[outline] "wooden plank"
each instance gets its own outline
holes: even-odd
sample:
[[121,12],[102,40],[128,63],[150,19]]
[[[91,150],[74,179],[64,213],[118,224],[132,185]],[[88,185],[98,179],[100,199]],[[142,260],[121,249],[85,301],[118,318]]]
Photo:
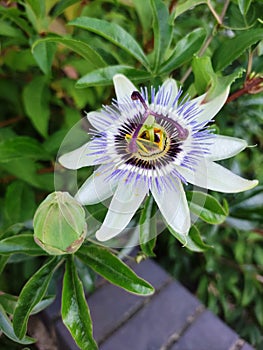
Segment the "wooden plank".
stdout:
[[[157,292],[151,297],[142,297],[131,294],[109,283],[99,283],[95,293],[87,297],[94,326],[94,336],[99,345],[100,350],[189,350],[253,350],[253,347],[239,339],[238,335],[208,310],[203,311],[203,305],[179,283],[173,280],[161,267],[150,259],[139,264],[131,263],[132,269],[141,277],[152,283]],[[54,325],[61,350],[78,350],[77,346],[60,319],[60,302],[61,294],[59,290],[56,300],[44,313],[47,325]]]
[[204,350],[208,349],[219,350],[230,350],[239,338],[237,334],[212,313],[207,310],[201,314],[171,348],[170,350],[180,350],[184,349],[191,350]]
[[245,343],[240,350],[255,350],[255,348],[253,348],[250,344],[246,343]]
[[[94,327],[94,335],[96,340],[100,343],[125,322],[145,304],[151,299],[140,296],[133,295],[113,285],[107,283],[101,287],[92,295],[88,298],[88,302],[90,309]],[[141,277],[147,279],[155,287],[156,291],[160,290],[166,283],[171,280],[170,276],[158,265],[149,260],[139,264],[132,266],[133,270]]]
[[188,317],[195,313],[195,310],[200,306],[200,302],[189,293],[186,289],[176,282],[172,282],[152,298],[150,303],[146,305],[140,310],[126,323],[119,329],[104,343],[100,347],[101,350],[119,350],[117,349],[133,350],[160,349],[161,347],[173,333],[180,332],[187,322]]

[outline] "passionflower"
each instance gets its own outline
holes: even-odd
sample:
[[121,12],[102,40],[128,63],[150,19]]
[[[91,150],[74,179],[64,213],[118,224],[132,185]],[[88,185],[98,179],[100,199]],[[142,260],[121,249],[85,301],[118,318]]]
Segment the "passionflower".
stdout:
[[119,234],[128,224],[147,195],[152,194],[166,223],[172,227],[178,233],[186,235],[191,227],[190,214],[183,185],[189,183],[203,188],[226,193],[233,193],[247,190],[257,185],[258,181],[244,179],[215,162],[235,155],[244,149],[247,145],[246,141],[236,138],[212,134],[208,124],[224,104],[229,92],[229,86],[218,96],[209,101],[206,94],[192,100],[186,99],[181,99],[182,91],[178,89],[175,80],[168,78],[157,91],[152,87],[148,94],[147,88],[137,89],[130,80],[118,73],[113,79],[117,99],[113,101],[111,105],[105,106],[99,111],[87,113],[87,117],[92,127],[90,131],[91,140],[79,148],[61,156],[58,161],[65,167],[71,169],[76,169],[87,166],[98,165],[98,167],[79,189],[75,197],[82,205],[92,205],[113,196],[104,221],[96,234],[98,240],[105,241]]

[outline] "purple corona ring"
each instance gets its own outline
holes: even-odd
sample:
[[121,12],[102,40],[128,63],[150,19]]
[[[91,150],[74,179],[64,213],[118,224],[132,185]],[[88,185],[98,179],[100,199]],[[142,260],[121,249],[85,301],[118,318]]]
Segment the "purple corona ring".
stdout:
[[119,74],[114,76],[113,80],[117,99],[109,106],[104,106],[101,111],[87,113],[87,117],[93,128],[90,132],[92,140],[75,150],[60,157],[59,161],[65,168],[76,169],[87,166],[98,165],[97,170],[89,177],[76,194],[76,198],[82,205],[91,205],[112,197],[111,203],[104,221],[96,234],[98,240],[105,241],[119,234],[128,224],[146,196],[151,193],[161,212],[165,221],[169,225],[177,232],[184,235],[188,233],[191,225],[190,214],[183,186],[189,183],[203,188],[226,193],[232,193],[244,191],[252,188],[257,185],[258,180],[246,180],[228,170],[215,162],[235,155],[244,149],[247,145],[246,141],[231,137],[213,134],[206,126],[223,106],[229,93],[229,86],[218,96],[209,100],[205,94],[192,100],[186,99],[181,99],[182,91],[178,89],[175,80],[168,78],[157,91],[153,88],[148,92],[144,87],[140,91],[123,75]]

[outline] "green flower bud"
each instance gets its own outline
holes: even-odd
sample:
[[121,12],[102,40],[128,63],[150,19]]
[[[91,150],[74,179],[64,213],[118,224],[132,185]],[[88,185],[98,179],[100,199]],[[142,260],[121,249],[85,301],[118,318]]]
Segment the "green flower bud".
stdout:
[[85,212],[83,207],[71,196],[66,192],[53,192],[41,203],[36,212],[33,219],[34,231],[34,238],[36,243],[45,251],[52,255],[59,255],[73,253],[78,250],[85,238],[87,231],[87,227],[85,219]]

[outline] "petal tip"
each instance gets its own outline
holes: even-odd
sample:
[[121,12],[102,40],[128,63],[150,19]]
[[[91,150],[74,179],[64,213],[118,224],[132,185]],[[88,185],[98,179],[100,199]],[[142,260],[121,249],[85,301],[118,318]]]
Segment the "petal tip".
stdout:
[[78,168],[77,167],[75,163],[73,161],[71,155],[70,157],[70,153],[65,153],[67,154],[64,154],[58,158],[58,160],[59,164],[60,164],[64,167],[68,169],[74,170]]
[[97,240],[101,242],[107,241],[109,240],[118,234],[120,232],[116,232],[116,230],[113,231],[115,232],[111,232],[110,229],[106,231],[101,229],[99,229],[96,233],[95,235]]
[[251,187],[248,189],[251,189],[255,187],[259,184],[259,180],[255,179],[253,180],[251,180]]

